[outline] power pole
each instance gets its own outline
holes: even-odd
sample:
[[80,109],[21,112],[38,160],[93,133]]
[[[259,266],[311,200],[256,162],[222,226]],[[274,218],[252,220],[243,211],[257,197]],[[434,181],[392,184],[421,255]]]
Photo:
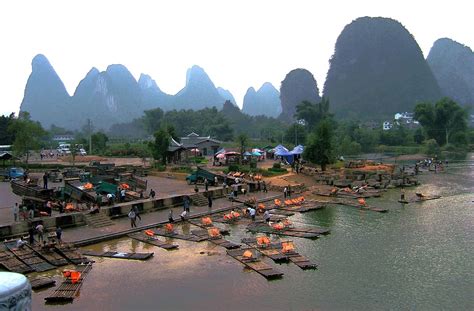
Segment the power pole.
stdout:
[[92,123],[90,119],[86,120],[88,121],[88,126],[89,142],[89,155],[93,154],[92,153],[92,143],[91,139],[92,133]]

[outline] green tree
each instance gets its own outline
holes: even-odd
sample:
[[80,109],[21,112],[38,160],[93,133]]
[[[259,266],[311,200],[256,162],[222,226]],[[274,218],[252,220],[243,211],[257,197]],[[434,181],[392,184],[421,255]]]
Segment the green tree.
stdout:
[[334,158],[333,154],[332,139],[332,123],[328,120],[322,120],[308,138],[307,144],[303,154],[303,157],[313,163],[321,165],[322,172],[326,170],[326,166],[332,162]]
[[297,145],[300,144],[304,144],[304,141],[305,143],[307,137],[306,128],[303,124],[294,123],[287,129],[285,133],[284,138],[285,143]]
[[101,153],[105,152],[105,151],[107,147],[108,137],[105,133],[101,132],[97,132],[93,134],[92,133],[91,139],[94,152]]
[[239,134],[236,138],[236,143],[239,145],[240,155],[239,161],[241,162],[242,160],[243,154],[246,150],[247,145],[249,140],[247,135],[245,134]]
[[9,126],[8,130],[15,135],[15,139],[13,143],[13,150],[16,154],[21,155],[26,154],[26,163],[28,163],[29,158],[29,154],[31,150],[36,150],[40,148],[42,140],[47,134],[47,133],[42,127],[39,122],[35,122],[31,120],[28,112],[20,112],[20,113],[17,119],[13,119]]
[[430,103],[421,103],[416,105],[414,111],[414,119],[419,121],[426,133],[428,139],[435,139],[437,143],[441,146],[451,142],[460,145],[465,144],[468,130],[467,122],[468,116],[467,110],[462,108],[454,101],[448,98],[444,98],[434,104]]
[[15,118],[14,112],[7,117],[8,116],[0,116],[0,145],[12,145],[15,139],[14,135],[15,134],[8,130],[10,125],[13,121]]
[[418,127],[415,131],[413,137],[415,143],[419,145],[422,144],[425,138],[423,134],[423,132],[422,128]]
[[167,151],[170,144],[170,135],[167,131],[166,129],[161,129],[154,133],[155,140],[149,144],[153,158],[156,160],[160,160],[163,165],[166,165],[166,161]]

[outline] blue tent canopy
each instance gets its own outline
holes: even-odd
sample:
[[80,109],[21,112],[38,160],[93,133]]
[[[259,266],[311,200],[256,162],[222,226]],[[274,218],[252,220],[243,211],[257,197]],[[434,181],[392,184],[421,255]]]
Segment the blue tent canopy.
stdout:
[[249,156],[253,155],[249,152],[247,150],[244,154],[243,152],[243,156]]
[[302,154],[304,150],[304,146],[300,145],[296,146],[291,152],[293,154],[297,155]]
[[254,151],[256,152],[252,152],[252,156],[255,156],[260,157],[262,154],[258,152]]

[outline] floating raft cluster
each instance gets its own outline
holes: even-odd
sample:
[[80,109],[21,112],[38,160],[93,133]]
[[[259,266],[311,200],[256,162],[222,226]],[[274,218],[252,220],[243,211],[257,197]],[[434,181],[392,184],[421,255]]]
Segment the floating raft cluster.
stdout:
[[[268,279],[272,279],[281,278],[283,275],[283,273],[264,262],[259,258],[257,256],[256,252],[251,248],[239,248],[241,249],[227,250],[227,254],[233,258],[240,262],[247,267],[255,271],[261,275]],[[244,256],[248,254],[252,254],[249,256]]]
[[92,251],[88,250],[90,251],[84,251],[83,254],[87,256],[103,257],[110,258],[126,259],[137,260],[147,260],[151,258],[154,254],[155,253],[132,253],[122,252],[110,251],[106,252],[100,251]]
[[16,244],[15,240],[10,242],[5,242],[5,246],[20,260],[32,268],[35,272],[41,272],[55,269],[56,267],[37,254],[33,249],[28,247],[24,247],[20,249],[16,248]]
[[[303,270],[312,269],[317,269],[317,264],[311,262],[310,260],[296,252],[292,241],[280,241],[271,243],[266,237],[261,237],[257,238],[246,238],[241,241],[250,246],[271,259],[275,262],[287,262],[289,261],[293,263]],[[259,238],[264,240],[267,239],[267,243],[258,243]],[[287,246],[291,246],[287,248]]]
[[178,233],[174,230],[172,231],[168,231],[165,229],[161,227],[160,227],[152,231],[156,235],[171,238],[178,239],[195,242],[199,242],[207,240],[207,238],[205,237],[199,237],[195,235],[191,234],[182,234]]
[[65,302],[72,302],[78,295],[80,289],[88,273],[92,268],[92,263],[89,263],[85,265],[79,265],[75,267],[75,271],[80,272],[80,276],[76,283],[71,280],[72,279],[67,278],[63,281],[61,285],[56,289],[49,296],[45,297],[46,303]]

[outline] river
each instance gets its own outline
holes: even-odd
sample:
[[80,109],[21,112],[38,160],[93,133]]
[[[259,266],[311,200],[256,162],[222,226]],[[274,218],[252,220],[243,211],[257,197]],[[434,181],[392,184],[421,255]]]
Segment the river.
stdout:
[[[291,218],[295,224],[315,225],[331,229],[331,233],[316,240],[293,238],[299,252],[319,264],[319,269],[303,271],[293,264],[272,264],[285,274],[281,280],[268,281],[256,273],[245,269],[241,264],[225,254],[224,250],[207,242],[197,244],[179,240],[180,250],[168,251],[126,239],[121,239],[92,246],[89,249],[106,249],[141,252],[154,252],[155,256],[147,262],[95,258],[96,263],[85,281],[78,299],[66,306],[46,306],[43,299],[49,291],[36,292],[33,297],[34,310],[266,310],[385,310],[389,309],[418,310],[474,310],[474,268],[474,167],[467,166],[458,168],[448,168],[446,173],[427,173],[420,177],[422,185],[415,189],[427,194],[441,194],[442,199],[404,205],[395,203],[401,194],[398,189],[390,190],[380,199],[368,199],[369,204],[387,208],[389,212],[384,214],[359,210],[353,207],[331,206],[319,211],[296,215]],[[232,226],[230,241],[239,242],[242,237],[250,235],[242,226]],[[406,191],[407,198],[414,196],[414,188]]]

